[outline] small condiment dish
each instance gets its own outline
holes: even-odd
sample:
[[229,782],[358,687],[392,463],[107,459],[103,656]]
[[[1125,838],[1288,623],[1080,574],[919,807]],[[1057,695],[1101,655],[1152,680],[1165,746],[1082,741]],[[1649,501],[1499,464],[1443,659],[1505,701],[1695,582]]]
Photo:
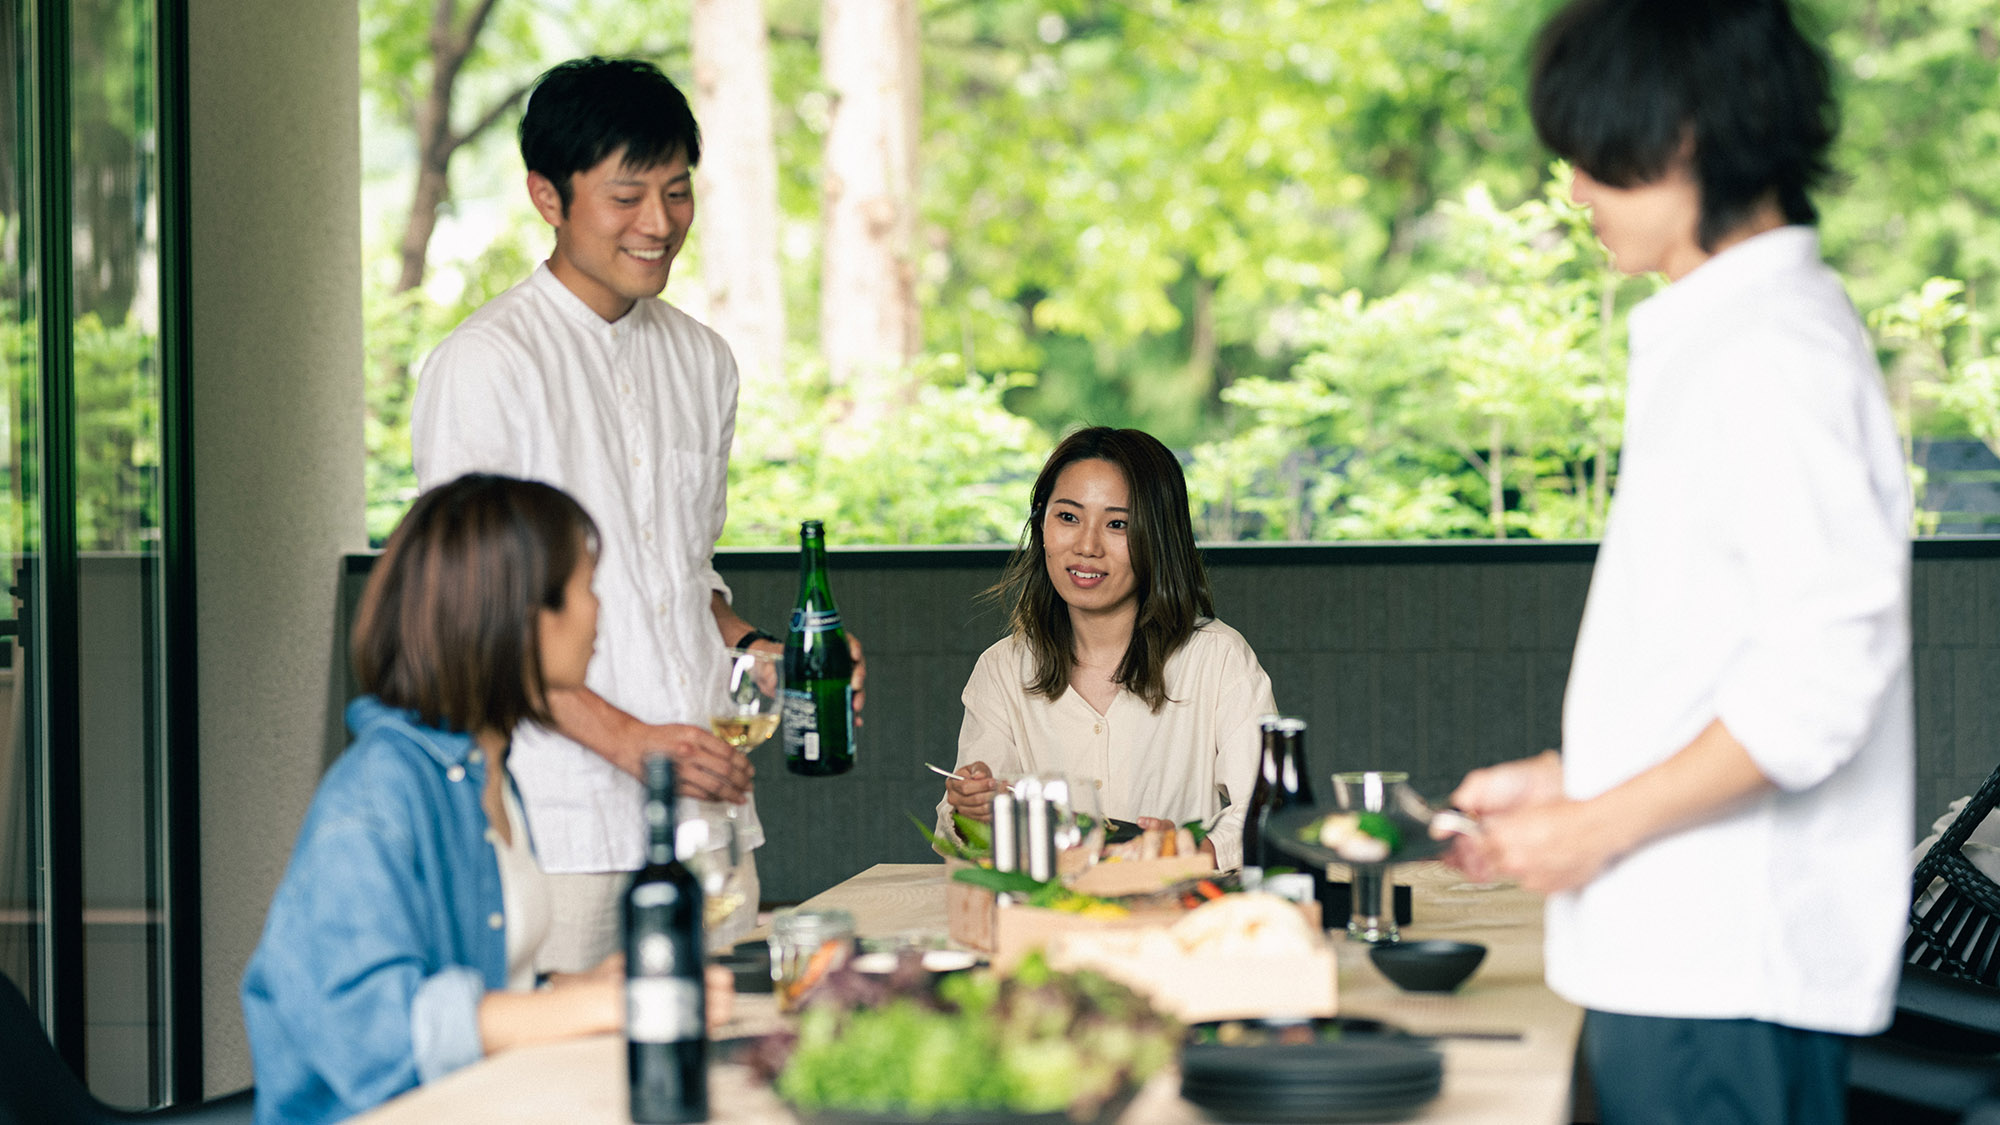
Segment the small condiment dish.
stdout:
[[1417,941],[1376,944],[1370,948],[1370,958],[1379,970],[1402,989],[1415,992],[1449,992],[1459,987],[1481,963],[1488,949],[1480,944],[1446,940]]

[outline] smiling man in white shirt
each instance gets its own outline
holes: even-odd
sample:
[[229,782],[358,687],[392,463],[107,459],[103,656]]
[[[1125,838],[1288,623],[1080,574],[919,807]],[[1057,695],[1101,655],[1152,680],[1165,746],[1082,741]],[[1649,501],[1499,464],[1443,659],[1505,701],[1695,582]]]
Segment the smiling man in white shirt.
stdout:
[[[690,169],[700,160],[700,135],[684,95],[650,63],[592,57],[559,65],[539,81],[524,113],[520,136],[530,198],[555,235],[555,250],[534,274],[469,317],[433,352],[422,371],[412,415],[412,446],[419,481],[427,489],[476,470],[541,480],[569,491],[596,519],[603,539],[595,587],[603,605],[597,647],[583,689],[551,694],[554,731],[527,723],[515,732],[512,760],[540,863],[553,877],[554,923],[541,968],[570,972],[595,964],[617,946],[619,899],[629,873],[643,862],[641,764],[646,753],[665,751],[676,760],[682,797],[745,803],[739,824],[747,848],[764,839],[749,797],[753,772],[744,754],[722,743],[705,726],[722,689],[725,644],[783,647],[739,618],[710,559],[724,524],[727,464],[734,433],[739,375],[721,336],[658,297],[694,219]],[[756,910],[755,864],[747,863],[746,911]]]
[[1881,1030],[1891,1013],[1907,897],[1913,758],[1909,638],[1909,492],[1900,447],[1870,342],[1836,278],[1821,264],[1809,191],[1826,173],[1833,118],[1825,61],[1797,29],[1783,0],[1579,0],[1552,19],[1538,44],[1531,103],[1541,138],[1576,167],[1573,190],[1621,272],[1664,274],[1671,284],[1633,312],[1625,438],[1613,508],[1597,562],[1565,696],[1562,751],[1470,773],[1452,800],[1484,817],[1484,836],[1455,850],[1465,869],[1550,893],[1546,968],[1552,988],[1588,1009],[1584,1046],[1606,1122],[1837,1122],[1844,1116],[1845,1036]]

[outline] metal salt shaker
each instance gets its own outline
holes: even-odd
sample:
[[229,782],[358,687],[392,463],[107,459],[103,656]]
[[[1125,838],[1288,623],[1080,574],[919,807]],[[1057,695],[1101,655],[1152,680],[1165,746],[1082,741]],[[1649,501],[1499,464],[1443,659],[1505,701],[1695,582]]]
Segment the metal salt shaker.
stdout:
[[1041,785],[1037,782],[1027,785],[1020,803],[1023,807],[1021,851],[1025,858],[1025,870],[1032,879],[1045,882],[1054,879],[1056,875],[1055,823],[1052,809]]
[[1021,869],[1019,807],[1012,794],[1002,790],[994,795],[992,802],[991,834],[994,868],[1002,872],[1013,872]]

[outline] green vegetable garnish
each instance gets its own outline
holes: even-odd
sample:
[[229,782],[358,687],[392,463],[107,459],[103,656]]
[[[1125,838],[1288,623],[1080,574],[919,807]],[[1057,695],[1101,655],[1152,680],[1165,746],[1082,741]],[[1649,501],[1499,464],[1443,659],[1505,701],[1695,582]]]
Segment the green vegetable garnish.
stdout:
[[934,851],[946,857],[975,862],[991,858],[990,826],[954,812],[953,825],[961,840],[954,840],[937,833],[914,814],[907,814],[923,835]]
[[1125,908],[1109,900],[1073,891],[1057,880],[1039,881],[1022,872],[1003,872],[984,867],[969,867],[953,872],[952,879],[988,889],[998,894],[1013,894],[1021,896],[1028,905],[1074,913],[1113,912],[1122,915],[1127,912]]
[[1357,825],[1358,830],[1387,844],[1392,854],[1401,846],[1401,830],[1385,814],[1365,811],[1358,814]]

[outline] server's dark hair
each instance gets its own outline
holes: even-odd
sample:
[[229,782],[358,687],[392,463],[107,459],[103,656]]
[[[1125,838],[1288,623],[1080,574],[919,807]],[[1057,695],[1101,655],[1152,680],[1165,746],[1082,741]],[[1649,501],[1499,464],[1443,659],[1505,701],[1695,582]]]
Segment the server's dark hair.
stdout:
[[1076,462],[1095,459],[1110,462],[1123,474],[1130,492],[1127,540],[1138,600],[1134,632],[1114,679],[1157,711],[1167,700],[1164,671],[1167,660],[1187,642],[1199,624],[1214,615],[1211,592],[1193,534],[1185,479],[1178,461],[1161,442],[1141,430],[1092,427],[1068,435],[1052,452],[1033,485],[1029,514],[1019,543],[996,586],[988,592],[1007,607],[1011,627],[1033,654],[1035,674],[1027,690],[1053,700],[1065,693],[1075,664],[1074,637],[1067,607],[1048,576],[1043,529],[1052,492],[1063,469]]
[[1578,0],[1556,14],[1542,30],[1534,58],[1530,100],[1534,125],[1547,147],[1599,181],[1624,188],[1658,180],[1681,153],[1688,152],[1701,195],[1700,244],[1707,250],[1744,222],[1767,196],[1774,195],[1787,223],[1813,224],[1818,216],[1809,194],[1831,174],[1828,151],[1839,128],[1825,56],[1800,32],[1786,0]]
[[638,169],[654,168],[684,153],[690,168],[700,162],[700,133],[686,97],[656,66],[643,60],[592,56],[561,63],[538,78],[520,123],[520,147],[526,168],[549,179],[559,191],[565,215],[572,199],[571,177],[622,151],[625,166]]
[[467,733],[488,729],[509,733],[523,719],[550,723],[540,659],[539,610],[563,608],[567,583],[584,555],[596,553],[597,531],[591,519],[570,495],[546,484],[487,474],[470,474],[422,494],[391,535],[366,584],[352,633],[353,666],[361,687],[389,706],[415,711],[425,724]]

